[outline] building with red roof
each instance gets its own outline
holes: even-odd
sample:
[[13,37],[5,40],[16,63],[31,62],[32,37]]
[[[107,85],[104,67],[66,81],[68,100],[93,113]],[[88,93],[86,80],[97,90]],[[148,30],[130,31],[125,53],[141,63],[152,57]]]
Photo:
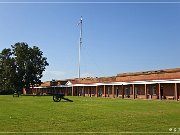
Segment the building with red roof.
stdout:
[[69,96],[88,96],[93,97],[91,96],[102,97],[120,98],[143,99],[165,99],[169,100],[171,99],[176,100],[178,101],[180,97],[179,92],[180,94],[180,68],[176,68],[172,69],[156,70],[141,72],[133,72],[117,74],[116,76],[106,77],[91,77],[76,79],[58,80],[54,80],[42,83],[40,86],[32,87],[29,91],[25,92],[28,94],[39,95],[47,95],[50,93],[56,94],[58,93],[62,93]]

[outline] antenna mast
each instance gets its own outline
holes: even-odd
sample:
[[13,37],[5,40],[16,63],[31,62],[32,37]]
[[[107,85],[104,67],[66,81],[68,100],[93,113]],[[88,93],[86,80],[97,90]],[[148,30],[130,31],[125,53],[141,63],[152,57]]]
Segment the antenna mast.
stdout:
[[80,21],[78,25],[80,25],[80,33],[79,46],[79,55],[78,68],[78,78],[80,78],[80,59],[81,61],[80,57],[81,53],[82,39],[82,17],[81,15]]

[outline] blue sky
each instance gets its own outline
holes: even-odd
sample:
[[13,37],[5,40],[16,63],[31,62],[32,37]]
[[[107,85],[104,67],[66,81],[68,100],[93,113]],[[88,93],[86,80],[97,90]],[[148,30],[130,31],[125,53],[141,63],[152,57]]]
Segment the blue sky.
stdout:
[[[18,42],[25,42],[29,44],[29,46],[37,46],[42,50],[50,65],[47,68],[41,81],[56,79],[61,79],[74,78],[78,77],[78,56],[79,28],[77,25],[81,16],[83,16],[83,44],[81,54],[81,77],[91,76],[93,77],[110,76],[114,76],[119,73],[128,72],[162,69],[180,67],[179,60],[180,62],[180,5],[180,1],[176,0],[177,3],[165,3],[161,0],[160,3],[94,3],[89,4],[85,3],[51,3],[47,4],[43,3],[0,3],[0,50]],[[47,2],[47,0],[39,0],[39,2]],[[27,2],[27,0],[19,0],[19,1]]]

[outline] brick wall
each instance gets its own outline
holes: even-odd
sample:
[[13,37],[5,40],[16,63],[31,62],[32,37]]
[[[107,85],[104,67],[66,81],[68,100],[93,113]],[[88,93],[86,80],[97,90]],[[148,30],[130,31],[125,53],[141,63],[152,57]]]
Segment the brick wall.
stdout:
[[134,81],[138,81],[153,80],[159,80],[174,79],[179,79],[180,77],[180,72],[175,72],[173,73],[167,73],[151,74],[144,75],[128,76],[118,76],[116,77],[116,81],[123,82]]

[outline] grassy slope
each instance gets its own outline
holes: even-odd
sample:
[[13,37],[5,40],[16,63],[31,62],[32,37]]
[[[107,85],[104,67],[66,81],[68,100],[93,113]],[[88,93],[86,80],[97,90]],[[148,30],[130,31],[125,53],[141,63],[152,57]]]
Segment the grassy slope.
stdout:
[[162,101],[140,100],[131,100],[113,99],[81,97],[68,97],[75,102],[53,102],[51,97],[32,97],[22,96],[18,98],[14,98],[11,96],[0,96],[0,132],[7,131],[29,132],[33,131],[44,132],[55,132],[53,131],[62,132],[107,132],[129,132],[141,132],[145,131],[154,132],[168,132],[169,128],[180,128],[180,107],[179,102],[173,101]]

